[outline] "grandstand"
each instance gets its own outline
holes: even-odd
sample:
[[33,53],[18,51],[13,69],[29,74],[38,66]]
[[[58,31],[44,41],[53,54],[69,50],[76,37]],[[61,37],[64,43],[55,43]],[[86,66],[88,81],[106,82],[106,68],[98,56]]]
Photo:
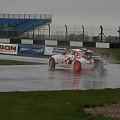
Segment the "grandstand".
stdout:
[[52,15],[50,14],[0,14],[0,37],[3,37],[1,38],[5,37],[5,38],[7,37],[12,38],[10,37],[15,38],[13,37],[18,38],[24,34],[24,33],[35,30],[36,28],[40,28],[41,26],[45,26],[50,24],[52,21]]

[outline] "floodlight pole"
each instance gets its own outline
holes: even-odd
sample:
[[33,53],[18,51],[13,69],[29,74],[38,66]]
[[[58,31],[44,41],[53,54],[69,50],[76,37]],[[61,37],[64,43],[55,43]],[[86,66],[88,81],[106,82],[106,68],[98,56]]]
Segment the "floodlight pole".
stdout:
[[120,26],[118,26],[119,30],[118,29],[119,37],[119,43],[120,41]]
[[102,44],[103,36],[103,28],[104,27],[100,26],[101,30],[100,36],[101,34],[101,40],[100,38]]
[[49,40],[50,38],[50,24],[48,24],[49,30]]
[[66,33],[65,38],[67,41],[68,30],[67,29],[67,25],[65,25],[65,29]]
[[85,35],[84,32],[84,26],[82,24],[83,32],[83,42],[84,40]]
[[33,39],[34,37],[34,24],[33,26]]

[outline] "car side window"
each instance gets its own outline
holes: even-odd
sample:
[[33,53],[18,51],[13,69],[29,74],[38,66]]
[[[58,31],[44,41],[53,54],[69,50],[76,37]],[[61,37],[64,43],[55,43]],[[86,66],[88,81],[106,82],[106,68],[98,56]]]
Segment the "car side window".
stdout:
[[71,50],[69,50],[65,53],[68,55],[75,55],[75,51]]
[[80,56],[76,51],[75,56]]
[[75,52],[73,51],[71,51],[71,55],[75,55]]

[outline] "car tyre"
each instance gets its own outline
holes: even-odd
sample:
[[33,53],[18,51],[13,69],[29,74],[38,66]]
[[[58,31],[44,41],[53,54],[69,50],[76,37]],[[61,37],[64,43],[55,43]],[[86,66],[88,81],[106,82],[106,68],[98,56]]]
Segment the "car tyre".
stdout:
[[73,69],[75,72],[79,72],[81,69],[81,64],[78,60],[74,62]]
[[55,62],[54,58],[50,58],[49,63],[49,67],[51,71],[54,71],[55,69]]

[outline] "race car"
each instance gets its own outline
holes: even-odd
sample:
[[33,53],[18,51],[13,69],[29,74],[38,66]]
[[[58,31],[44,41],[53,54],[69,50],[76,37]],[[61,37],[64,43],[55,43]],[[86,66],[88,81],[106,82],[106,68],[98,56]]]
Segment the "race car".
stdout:
[[50,57],[49,62],[49,66],[50,70],[55,70],[56,67],[59,67],[72,69],[76,72],[78,72],[84,70],[91,70],[96,69],[103,70],[104,68],[104,61],[102,57],[100,56],[95,56],[97,57],[91,56],[87,56],[85,51],[81,49],[68,49],[65,53],[57,55],[54,55]]

